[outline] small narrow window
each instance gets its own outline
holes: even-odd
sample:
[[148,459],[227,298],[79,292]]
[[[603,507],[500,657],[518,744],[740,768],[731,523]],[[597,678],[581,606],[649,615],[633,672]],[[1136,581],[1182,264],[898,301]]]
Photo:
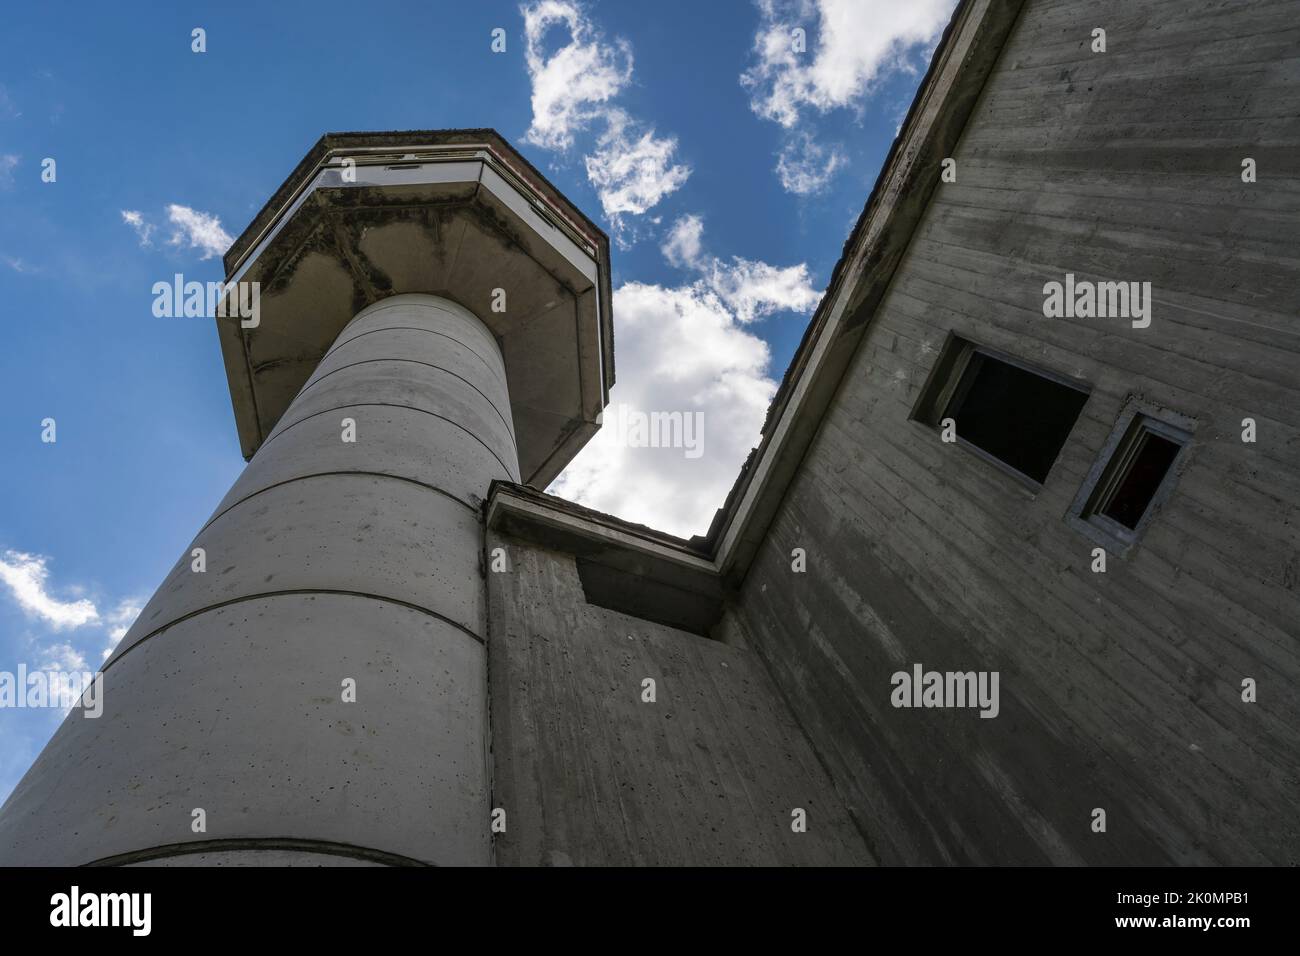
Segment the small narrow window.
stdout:
[[1019,361],[954,337],[942,353],[913,416],[941,429],[945,419],[952,419],[956,440],[1036,486],[1043,485],[1088,398],[1088,391],[1055,375],[1028,367]]
[[1143,521],[1152,510],[1168,480],[1172,469],[1189,436],[1187,432],[1143,414],[1135,414],[1127,425],[1086,499],[1079,517],[1114,536],[1122,543],[1131,543]]

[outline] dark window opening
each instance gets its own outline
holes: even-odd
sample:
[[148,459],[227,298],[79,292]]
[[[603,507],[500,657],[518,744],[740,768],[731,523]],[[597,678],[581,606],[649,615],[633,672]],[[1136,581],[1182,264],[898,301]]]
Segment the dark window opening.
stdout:
[[972,351],[950,399],[937,419],[954,418],[956,436],[1040,485],[1045,481],[1088,398],[1087,392],[981,351]]
[[1116,448],[1084,511],[1084,518],[1100,517],[1109,520],[1128,532],[1135,532],[1154,502],[1186,440],[1179,432],[1154,420],[1138,416]]
[[1180,446],[1174,442],[1147,431],[1142,437],[1141,446],[1137,451],[1130,468],[1108,501],[1098,511],[1129,529],[1134,529],[1146,511],[1178,453]]

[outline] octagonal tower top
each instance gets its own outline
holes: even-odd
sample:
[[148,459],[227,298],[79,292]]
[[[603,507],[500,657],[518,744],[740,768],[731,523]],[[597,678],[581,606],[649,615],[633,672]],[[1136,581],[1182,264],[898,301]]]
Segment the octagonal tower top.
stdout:
[[430,293],[452,299],[476,314],[496,337],[504,356],[523,479],[542,488],[551,481],[596,431],[614,376],[608,237],[563,196],[495,131],[481,129],[371,133],[332,133],[322,137],[224,256],[227,284],[258,282],[257,324],[234,317],[216,320],[243,454],[251,458],[345,325],[368,304],[401,293]]

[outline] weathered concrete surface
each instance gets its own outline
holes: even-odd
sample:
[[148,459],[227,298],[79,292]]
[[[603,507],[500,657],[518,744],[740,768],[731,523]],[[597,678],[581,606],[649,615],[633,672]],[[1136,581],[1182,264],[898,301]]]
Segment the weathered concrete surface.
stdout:
[[573,556],[586,602],[702,636],[709,636],[724,611],[724,593],[717,565],[688,541],[596,512],[525,486],[496,482],[490,490],[486,521],[491,530]]
[[[160,628],[210,606],[282,591],[329,590],[381,597],[423,608],[471,632],[482,633],[484,624],[478,549],[472,546],[481,528],[476,514],[458,502],[413,482],[365,474],[350,473],[303,477],[248,498],[212,522],[195,539],[118,646],[109,662],[121,657]],[[209,565],[206,574],[193,573],[190,555],[195,548],[205,548]],[[371,422],[358,417],[358,430],[370,428]],[[338,441],[338,429],[326,441]]]
[[[445,300],[413,294],[363,310],[149,603],[105,667],[105,715],[95,720],[71,714],[0,812],[0,864],[72,864],[172,857],[188,843],[235,841],[249,853],[255,841],[305,841],[318,848],[310,862],[386,858],[435,864],[490,863],[482,522],[475,499],[493,480],[517,477],[504,364],[489,335],[471,313]],[[193,809],[206,811],[206,833],[191,832]],[[206,572],[192,571],[193,548],[206,550]],[[356,703],[342,702],[342,683],[356,680]],[[355,419],[355,442],[342,441],[344,417]]]
[[509,415],[517,426],[515,464],[527,481],[545,487],[593,434],[614,378],[608,238],[491,129],[327,134],[317,143],[225,255],[227,281],[260,284],[260,323],[253,327],[229,319],[217,322],[242,447],[247,458],[265,441],[352,316],[363,307],[403,293],[432,293],[465,306],[486,324],[510,374]]
[[[586,603],[572,556],[489,531],[488,548],[504,547],[510,570],[488,574],[491,630],[489,639],[494,771],[493,805],[506,810],[507,831],[494,837],[499,865],[843,865],[873,862],[809,746],[775,692],[759,660],[751,652]],[[792,811],[799,807],[807,812],[807,833],[792,832]],[[643,679],[655,680],[656,702],[642,702]]]
[[[880,306],[865,317],[870,327],[752,567],[728,627],[762,654],[879,860],[891,863],[1292,864],[1300,859],[1296,809],[1300,594],[1300,435],[1293,420],[1300,403],[1300,262],[1300,58],[1300,4],[1235,2],[1068,3],[1030,0],[955,152],[958,182],[940,185]],[[907,418],[949,331],[1091,385],[1091,397],[1043,488],[1034,494],[993,466]],[[1135,550],[1094,575],[1090,541],[1064,518],[1131,393],[1197,422],[1179,483]],[[1001,714],[987,721],[973,711],[894,709],[890,675],[917,662],[936,670],[995,670],[1001,673]],[[1126,319],[1044,319],[1042,285],[1069,272],[1094,280],[1151,281],[1155,303],[1151,328],[1134,330]],[[793,547],[808,549],[808,573],[790,573]],[[1241,182],[1242,158],[1258,159],[1259,182]],[[1090,52],[1091,31],[1108,32],[1108,53]],[[1258,704],[1243,703],[1241,681],[1258,680]],[[1258,421],[1258,443],[1240,441],[1246,417]],[[1107,832],[1091,831],[1093,808],[1107,810]]]
[[726,581],[738,587],[764,537],[863,337],[865,329],[885,293],[938,184],[945,159],[951,156],[1026,0],[961,0],[889,155],[823,297],[769,408],[760,445],[742,473],[707,535]]
[[[387,405],[353,405],[346,414],[367,422],[365,472],[419,482],[474,510],[485,491],[478,483],[482,473],[502,470],[498,459],[484,444],[461,442],[462,426],[417,409]],[[340,416],[321,415],[303,421],[276,437],[276,455],[253,458],[218,507],[208,526],[235,503],[280,484],[315,475],[350,473],[358,466],[355,449],[338,441]],[[458,444],[454,455],[442,450]]]
[[[7,802],[0,818],[0,861],[7,865],[76,865],[193,841],[293,838],[385,852],[437,864],[487,863],[483,646],[460,631],[420,611],[365,598],[333,594],[284,594],[220,607],[175,625],[119,659],[104,671],[105,712],[98,720],[71,714]],[[339,688],[345,676],[357,681],[357,703],[342,703]],[[206,811],[207,833],[191,832],[193,809]]]
[[[99,723],[71,718],[0,813],[0,861],[162,863],[196,859],[446,863],[488,860],[487,808],[508,812],[496,859],[505,864],[694,863],[1294,863],[1300,856],[1296,819],[1299,437],[1296,427],[1300,232],[1300,2],[1228,0],[1077,3],[1011,0],[968,0],[912,115],[773,412],[760,452],[700,569],[641,548],[598,584],[608,593],[651,565],[680,585],[717,573],[742,587],[710,641],[587,603],[574,555],[497,534],[511,569],[474,586],[482,540],[475,509],[489,481],[544,476],[592,427],[591,403],[611,377],[571,374],[613,366],[600,333],[563,341],[564,362],[550,362],[551,334],[577,315],[608,320],[585,292],[536,262],[492,263],[531,212],[487,199],[494,223],[459,172],[389,190],[399,162],[350,195],[332,182],[262,251],[271,314],[306,320],[223,337],[243,439],[261,452],[195,541],[235,555],[209,563],[226,580],[186,583],[187,554],[109,667],[109,712]],[[1035,492],[908,418],[945,337],[951,332],[1090,385],[1091,397],[1043,488]],[[1130,397],[1188,416],[1196,426],[1177,488],[1135,549],[1092,574],[1092,544],[1064,519]],[[432,330],[347,331],[324,356],[355,308],[455,264],[456,282],[477,305],[500,275],[529,287],[515,302],[534,316],[508,344],[504,370],[525,369],[536,405],[505,395],[479,326],[422,360]],[[1069,272],[1092,279],[1153,282],[1154,326],[1043,319],[1041,288]],[[892,674],[911,668],[1000,673],[999,713],[891,707]],[[324,140],[249,231],[270,225],[327,156]],[[361,674],[359,704],[336,704],[340,675]],[[358,446],[334,445],[343,411],[358,421]],[[203,840],[188,831],[193,806],[210,812]],[[957,159],[958,182],[937,185],[940,160]],[[1260,182],[1241,183],[1243,157],[1259,161]],[[486,757],[486,682],[490,682],[493,752]],[[1259,681],[1259,703],[1242,703],[1242,678]],[[1108,53],[1087,49],[1096,26],[1108,30]],[[790,831],[793,808],[808,810],[808,833]],[[807,550],[808,573],[791,573],[793,547]],[[1258,422],[1258,443],[1239,441],[1244,417]],[[246,233],[231,254],[238,260],[262,238]],[[657,681],[657,702],[640,700],[645,677]]]

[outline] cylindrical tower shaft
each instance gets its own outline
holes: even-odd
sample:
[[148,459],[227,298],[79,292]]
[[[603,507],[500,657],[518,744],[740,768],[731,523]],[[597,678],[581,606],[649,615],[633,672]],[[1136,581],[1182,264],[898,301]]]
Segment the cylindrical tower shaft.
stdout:
[[73,711],[0,811],[0,864],[82,864],[92,862],[404,862],[483,864],[491,862],[482,523],[479,505],[492,479],[520,479],[504,362],[493,335],[469,310],[439,297],[406,293],[370,305],[348,324],[104,667],[104,714],[95,720]]

